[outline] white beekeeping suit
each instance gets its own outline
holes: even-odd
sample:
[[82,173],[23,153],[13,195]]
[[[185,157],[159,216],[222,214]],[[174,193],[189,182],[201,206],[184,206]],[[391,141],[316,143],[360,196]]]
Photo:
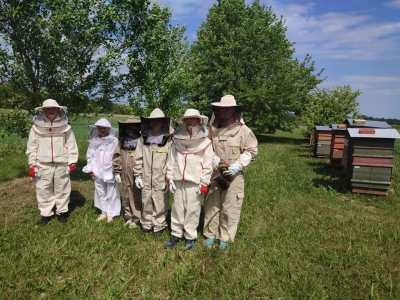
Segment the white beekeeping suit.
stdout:
[[120,215],[121,206],[120,195],[116,178],[121,172],[121,164],[120,151],[118,145],[118,140],[115,136],[116,130],[112,128],[108,120],[102,118],[96,122],[94,126],[109,127],[110,131],[109,135],[102,137],[95,133],[96,131],[93,126],[89,127],[90,136],[89,145],[86,156],[87,160],[87,165],[83,168],[83,172],[93,174],[95,186],[94,206],[101,210],[101,215],[109,217],[109,221],[111,221],[113,217]]

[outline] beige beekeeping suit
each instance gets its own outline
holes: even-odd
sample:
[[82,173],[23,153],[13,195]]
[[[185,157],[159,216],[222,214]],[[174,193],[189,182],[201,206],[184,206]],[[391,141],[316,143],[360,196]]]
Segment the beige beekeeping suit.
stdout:
[[[135,177],[143,180],[144,187],[142,189],[142,203],[143,209],[141,219],[141,225],[143,229],[148,230],[152,229],[156,232],[163,230],[167,227],[166,218],[168,210],[169,198],[169,194],[164,192],[164,188],[168,157],[171,143],[170,135],[173,131],[171,124],[171,119],[164,116],[163,112],[159,109],[155,109],[148,118],[141,117],[142,135],[139,140],[135,151],[133,171]],[[159,143],[151,143],[151,130],[150,123],[151,119],[162,119],[164,123],[162,130],[163,136]]]
[[121,155],[122,167],[122,172],[121,176],[122,182],[122,208],[125,221],[130,220],[138,224],[141,218],[142,210],[142,206],[141,191],[136,186],[134,182],[133,169],[133,165],[135,156],[135,152],[139,139],[135,140],[127,140],[126,130],[126,126],[131,125],[138,126],[140,129],[140,118],[136,117],[131,117],[124,121],[119,121],[119,143]]
[[[34,122],[29,135],[26,154],[28,158],[29,167],[36,165],[40,173],[40,177],[35,178],[36,186],[36,196],[41,216],[46,217],[54,215],[53,208],[55,206],[58,215],[68,212],[68,205],[70,200],[71,186],[69,170],[68,165],[75,164],[78,160],[78,149],[75,138],[70,125],[68,125],[68,119],[66,115],[66,107],[60,106],[55,100],[49,99],[43,102],[43,106],[36,109],[38,114],[34,117]],[[60,108],[60,115],[52,122],[47,118],[43,112],[43,107],[50,103],[52,105],[48,107],[56,107]]]
[[171,211],[171,235],[180,238],[184,237],[187,240],[193,240],[197,239],[197,229],[199,221],[203,196],[198,194],[196,191],[200,185],[209,186],[212,170],[212,166],[213,152],[211,142],[207,137],[206,128],[208,118],[202,115],[196,110],[192,109],[188,109],[183,117],[177,120],[178,123],[183,121],[184,117],[196,117],[202,120],[201,124],[193,127],[191,136],[184,126],[180,127],[174,135],[167,171],[167,179],[173,179],[177,189],[174,194],[174,202]]
[[[206,238],[215,238],[225,242],[234,241],[237,230],[239,220],[244,196],[244,183],[243,170],[256,156],[258,152],[258,142],[252,131],[244,124],[241,113],[235,113],[236,124],[225,128],[218,128],[218,119],[210,126],[209,137],[212,141],[214,152],[222,161],[230,165],[236,162],[240,167],[240,171],[234,176],[229,188],[226,190],[221,189],[213,180],[208,193],[204,202],[205,216],[203,234]],[[234,103],[228,103],[227,107],[236,106],[236,102],[233,98]],[[214,104],[223,103],[224,96],[221,101]],[[216,105],[220,107],[225,105]]]

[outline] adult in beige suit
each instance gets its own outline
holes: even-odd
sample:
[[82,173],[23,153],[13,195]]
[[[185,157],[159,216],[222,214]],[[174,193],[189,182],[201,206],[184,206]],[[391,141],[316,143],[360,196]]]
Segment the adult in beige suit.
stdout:
[[213,159],[213,167],[217,169],[221,162],[230,167],[223,173],[231,182],[229,187],[225,189],[219,185],[216,181],[212,181],[209,191],[204,202],[205,216],[203,234],[206,238],[203,242],[204,246],[211,247],[214,243],[216,238],[220,240],[219,248],[224,249],[228,246],[229,241],[233,242],[236,234],[244,195],[244,177],[243,170],[256,156],[258,152],[258,143],[256,138],[251,129],[246,126],[244,122],[241,114],[243,107],[237,105],[234,96],[230,95],[223,96],[220,102],[211,103],[214,113],[210,127],[208,137],[211,139],[215,155]]
[[141,117],[141,136],[136,146],[133,170],[136,187],[142,190],[142,215],[140,220],[142,233],[152,233],[156,236],[160,236],[165,230],[167,226],[166,219],[169,201],[169,194],[165,193],[166,189],[166,175],[168,158],[170,150],[171,142],[170,135],[173,131],[170,118],[165,116],[163,112],[157,107],[151,113],[149,117]]
[[35,179],[36,185],[36,195],[39,209],[42,217],[40,222],[43,226],[48,223],[54,215],[53,207],[60,223],[68,222],[68,206],[70,199],[71,188],[70,173],[77,169],[75,165],[78,159],[78,149],[75,138],[70,125],[68,125],[68,119],[66,115],[67,108],[58,104],[56,100],[50,99],[46,99],[41,107],[36,108],[37,113],[34,118],[34,123],[30,131],[26,154],[28,158],[29,168],[29,176]]
[[119,145],[121,154],[122,168],[122,203],[123,215],[125,222],[124,226],[128,226],[130,228],[135,228],[139,226],[141,217],[142,209],[141,190],[136,187],[133,174],[133,164],[135,156],[135,151],[140,137],[141,123],[140,118],[136,117],[130,117],[125,121],[119,121]]

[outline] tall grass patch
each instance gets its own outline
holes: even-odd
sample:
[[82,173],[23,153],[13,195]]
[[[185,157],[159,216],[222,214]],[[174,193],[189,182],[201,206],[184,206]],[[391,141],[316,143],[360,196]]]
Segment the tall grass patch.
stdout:
[[[72,174],[71,214],[68,224],[61,224],[54,220],[44,227],[36,225],[40,218],[35,197],[34,183],[28,179],[25,172],[17,173],[17,179],[6,179],[0,186],[0,222],[5,225],[0,228],[0,299],[71,299],[75,298],[106,299],[341,299],[400,299],[400,246],[399,233],[400,208],[398,192],[400,176],[399,142],[396,143],[394,176],[395,180],[389,196],[358,195],[347,192],[343,172],[330,167],[328,159],[315,159],[300,130],[291,133],[277,132],[276,134],[259,136],[259,154],[245,171],[245,196],[237,235],[234,243],[224,252],[215,247],[208,249],[201,247],[201,228],[194,250],[187,251],[182,243],[171,249],[164,247],[170,236],[165,232],[159,239],[124,227],[122,218],[117,218],[110,224],[95,221],[98,212],[93,208],[93,181],[80,171]],[[80,147],[79,169],[84,165],[87,146],[87,120],[71,122]],[[24,141],[20,141],[20,161],[26,165]],[[117,120],[111,120],[114,127]]]

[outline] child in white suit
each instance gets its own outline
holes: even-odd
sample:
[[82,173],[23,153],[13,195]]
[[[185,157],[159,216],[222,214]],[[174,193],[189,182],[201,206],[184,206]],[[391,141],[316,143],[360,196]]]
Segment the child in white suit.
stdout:
[[[112,128],[110,123],[106,118],[101,118],[94,124],[98,134],[89,140],[89,146],[87,152],[87,165],[83,168],[83,172],[88,173],[94,180],[95,185],[94,206],[100,210],[101,214],[98,216],[97,221],[107,219],[107,222],[112,222],[114,216],[120,216],[121,206],[120,195],[118,185],[121,181],[120,175],[122,170],[120,150],[118,144],[118,140],[115,136],[116,130]],[[93,129],[95,127],[89,126]]]

